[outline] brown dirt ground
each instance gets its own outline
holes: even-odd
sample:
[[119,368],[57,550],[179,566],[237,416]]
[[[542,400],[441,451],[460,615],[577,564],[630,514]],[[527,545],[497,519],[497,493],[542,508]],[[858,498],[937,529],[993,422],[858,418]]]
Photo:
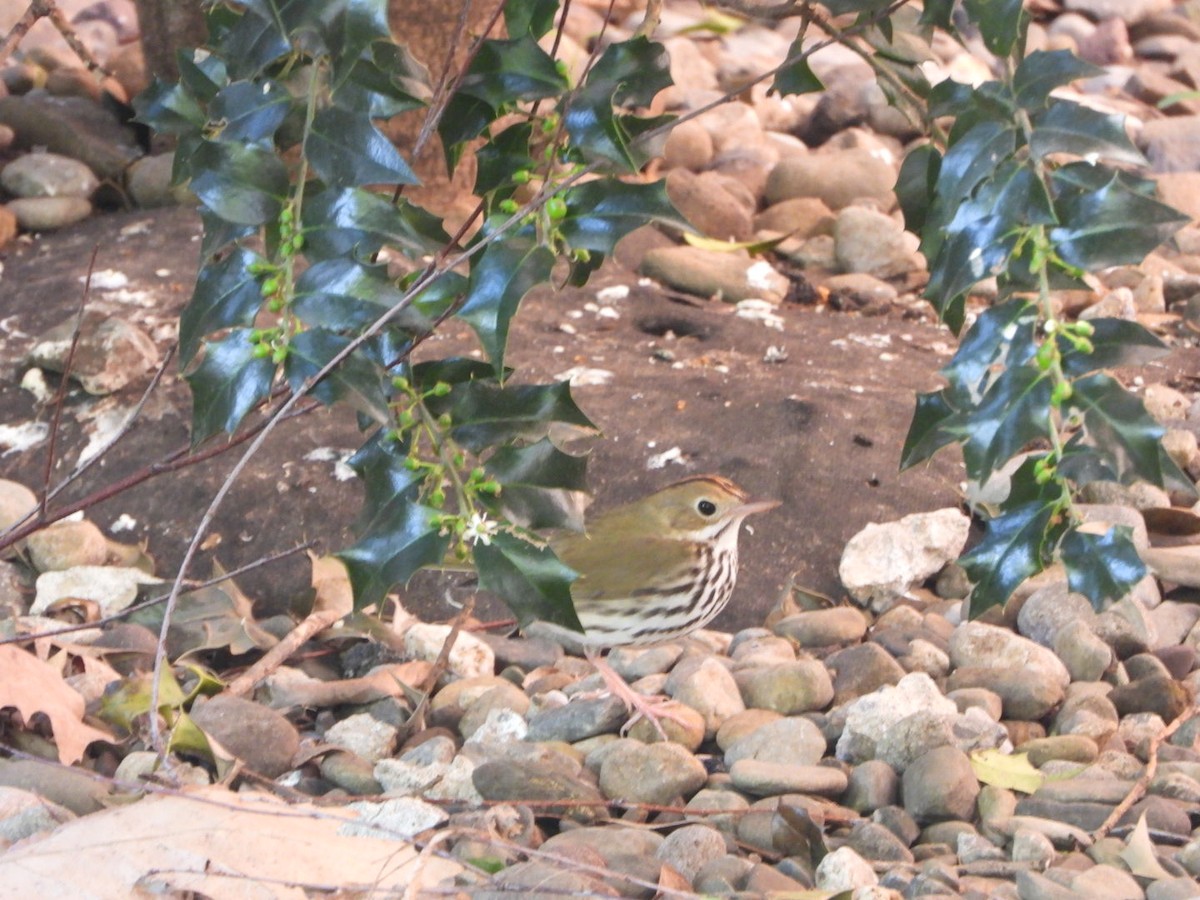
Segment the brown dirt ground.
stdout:
[[[527,300],[513,330],[509,359],[524,380],[546,379],[581,364],[613,372],[610,384],[575,388],[576,400],[604,433],[590,448],[590,480],[599,508],[621,502],[689,473],[720,471],[757,495],[777,497],[784,505],[756,522],[753,534],[743,538],[739,592],[715,626],[730,629],[760,624],[791,575],[796,583],[838,597],[837,565],[844,542],[866,524],[956,503],[960,469],[954,454],[941,455],[930,465],[900,474],[897,462],[917,391],[932,389],[955,341],[928,315],[898,307],[867,314],[823,312],[790,302],[782,308],[783,332],[735,316],[730,305],[675,296],[638,278],[618,262],[606,266],[584,290],[541,291]],[[34,335],[76,314],[90,253],[97,248],[96,268],[118,270],[157,299],[152,309],[122,306],[98,291],[91,305],[118,311],[151,329],[168,325],[186,301],[196,266],[198,221],[193,212],[173,209],[102,215],[67,231],[16,244],[0,280],[0,364],[0,422],[48,421],[52,411],[19,386],[28,342],[11,331]],[[360,438],[349,414],[323,411],[291,422],[275,432],[221,508],[210,540],[192,574],[208,575],[213,559],[232,569],[303,540],[317,540],[319,550],[333,550],[351,541],[349,527],[359,507],[360,486],[335,479],[333,462],[305,458],[320,447],[351,451]],[[117,494],[89,510],[88,516],[107,530],[124,513],[136,520],[138,530],[119,539],[144,541],[164,576],[173,576],[188,539],[221,481],[241,450]],[[190,403],[187,388],[172,368],[135,429],[70,491],[72,498],[108,485],[187,444]],[[307,566],[290,561],[263,568],[239,581],[264,612],[289,607],[307,588]],[[454,611],[444,598],[470,590],[462,581],[421,576],[406,594],[405,604],[430,620],[448,618]],[[68,396],[55,472],[67,472],[87,438],[78,417],[98,402],[75,387]],[[0,458],[0,476],[41,485],[45,445]],[[426,345],[425,353],[464,353],[476,347],[468,328],[454,323]],[[586,308],[601,287],[631,285],[629,296],[612,304],[620,317],[605,318]],[[1181,350],[1147,379],[1171,381],[1172,373],[1200,371],[1200,353]],[[684,463],[648,470],[649,457],[677,446]],[[767,364],[762,357],[769,346],[786,347],[787,361]],[[124,407],[136,403],[144,382],[115,397]],[[675,353],[675,366],[655,356],[664,348]],[[495,604],[484,604],[481,615],[502,614]],[[637,248],[618,255],[629,262]]]

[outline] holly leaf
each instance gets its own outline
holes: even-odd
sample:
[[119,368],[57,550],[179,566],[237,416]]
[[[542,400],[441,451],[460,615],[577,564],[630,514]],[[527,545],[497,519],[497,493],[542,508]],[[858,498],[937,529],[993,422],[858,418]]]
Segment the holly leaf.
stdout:
[[989,389],[978,406],[972,412],[965,412],[952,429],[957,436],[964,438],[963,453],[968,475],[972,480],[983,482],[1003,463],[1032,441],[1048,437],[1050,426],[1050,404],[1052,382],[1049,376],[1033,366],[1024,365],[1005,369]]
[[271,80],[253,81],[237,81],[221,89],[209,104],[209,122],[206,131],[216,141],[254,143],[271,138],[287,116],[292,106],[292,97],[282,85]]
[[262,258],[249,250],[239,247],[221,259],[207,263],[198,274],[195,288],[191,299],[181,313],[179,323],[180,367],[185,369],[192,360],[205,335],[236,325],[251,326],[262,303],[261,289],[257,279],[248,273],[248,266]]
[[191,156],[190,164],[195,176],[191,179],[190,188],[204,206],[223,220],[240,225],[262,225],[277,218],[288,193],[288,176],[283,163],[275,153],[259,146],[203,141]]
[[1190,220],[1176,210],[1127,186],[1119,176],[1113,174],[1103,186],[1094,190],[1080,190],[1061,170],[1050,176],[1056,187],[1066,187],[1055,204],[1061,226],[1051,230],[1050,237],[1058,254],[1069,264],[1088,271],[1112,266],[1140,263],[1148,253]]
[[1030,135],[1030,150],[1038,159],[1053,153],[1066,153],[1082,157],[1104,158],[1114,162],[1122,162],[1134,165],[1145,165],[1145,158],[1133,145],[1125,130],[1123,116],[1102,113],[1076,103],[1058,100],[1047,109],[1033,116],[1033,129]]
[[1069,50],[1043,51],[1038,50],[1031,53],[1020,62],[1014,74],[1012,85],[1015,101],[1019,107],[1029,112],[1034,112],[1044,108],[1053,90],[1077,80],[1102,74],[1102,69],[1081,59]]
[[787,58],[797,57],[795,61],[780,69],[774,77],[772,90],[784,96],[819,92],[824,90],[825,86],[813,71],[803,45],[803,35],[796,38],[788,50]]
[[374,125],[367,113],[330,106],[317,113],[305,144],[308,161],[320,179],[328,186],[340,187],[365,184],[418,184],[419,180],[395,147]]
[[527,237],[516,235],[505,240],[493,242],[472,264],[466,298],[457,315],[473,328],[498,374],[503,369],[509,326],[523,299],[530,290],[548,279],[555,261],[554,255],[548,248]]
[[594,433],[595,427],[571,397],[569,384],[565,382],[546,385],[498,386],[486,382],[470,381],[456,386],[447,399],[451,400],[452,434],[455,441],[476,454],[489,447],[513,441],[533,443],[548,436],[552,425],[567,426]]
[[956,440],[956,434],[947,427],[958,413],[948,402],[946,390],[932,392],[918,394],[914,414],[903,446],[900,466],[901,471],[928,459],[938,450]]
[[1065,336],[1059,335],[1057,340],[1062,356],[1062,367],[1065,374],[1073,378],[1099,370],[1130,366],[1141,366],[1170,353],[1169,348],[1159,339],[1138,323],[1117,318],[1100,318],[1089,320],[1095,331],[1089,338],[1093,348],[1090,353],[1079,351]]
[[385,246],[398,245],[407,249],[416,257],[441,249],[450,241],[438,218],[402,198],[394,203],[388,198],[367,189],[356,187],[328,188],[305,199],[302,213],[306,255],[317,260],[353,256],[365,261]]
[[196,131],[204,126],[208,118],[204,109],[190,90],[183,83],[171,84],[155,79],[153,83],[133,99],[133,106],[137,114],[136,121],[143,123],[164,134],[188,134]]
[[379,508],[369,527],[351,547],[335,554],[346,566],[354,592],[355,609],[359,609],[381,602],[394,585],[405,585],[421,567],[439,563],[444,559],[450,540],[449,535],[440,534],[440,511],[408,500],[402,496]]
[[504,15],[506,30],[509,35],[529,35],[538,40],[553,27],[559,5],[558,0],[508,0],[504,6]]
[[[327,406],[341,400],[347,401],[351,407],[380,424],[388,424],[392,419],[384,389],[380,369],[360,353],[351,353],[308,392]],[[351,343],[351,338],[320,328],[311,328],[296,335],[290,340],[283,370],[293,392],[299,391],[304,383],[322,369]]]
[[589,72],[584,82],[572,97],[563,113],[563,123],[574,145],[589,160],[606,160],[634,172],[639,171],[652,153],[649,147],[635,147],[635,137],[672,120],[667,116],[641,119],[635,116],[621,115],[613,110],[628,106],[647,106],[660,89],[670,86],[669,57],[664,47],[641,35],[626,41],[610,45]]
[[1165,430],[1146,411],[1141,400],[1127,391],[1112,377],[1102,372],[1075,380],[1068,406],[1080,412],[1091,443],[1111,462],[1123,481],[1136,476],[1158,485],[1163,484],[1164,472],[1158,443]]
[[553,60],[529,33],[510,40],[489,40],[482,43],[457,91],[447,105],[445,114],[438,125],[446,152],[448,167],[452,170],[457,162],[462,143],[478,136],[508,106],[523,102],[557,96],[568,87],[566,80],[558,70]]
[[511,534],[502,532],[493,536],[488,544],[481,542],[475,545],[473,553],[481,587],[503,598],[515,615],[519,625],[523,627],[534,621],[546,621],[579,632],[583,630],[574,609],[569,587],[578,575],[557,558],[549,547],[540,547]]
[[583,515],[588,499],[585,482],[586,458],[564,453],[546,437],[536,443],[526,446],[505,446],[497,450],[485,463],[486,472],[503,486],[497,504],[509,520],[527,528],[566,528],[583,531]]
[[276,367],[269,357],[257,357],[248,328],[238,328],[221,340],[208,341],[202,362],[195,371],[185,377],[191,388],[193,399],[192,420],[193,424],[192,445],[196,446],[218,432],[233,433],[247,414],[269,396]]
[[1131,540],[1131,529],[1127,526],[1114,526],[1101,535],[1073,529],[1063,539],[1059,548],[1060,558],[1066,570],[1070,590],[1088,597],[1098,612],[1102,609],[1106,601],[1121,599],[1145,576],[1147,570]]
[[[404,301],[405,294],[387,278],[385,265],[367,265],[343,258],[321,260],[311,266],[297,279],[292,309],[298,317],[308,325],[341,330],[366,328],[386,312]],[[399,311],[391,320],[394,324],[420,331],[428,330],[428,323],[411,306]]]
[[1006,58],[1022,34],[1023,4],[1022,0],[964,0],[964,7],[972,22],[977,25],[987,49],[997,56]]
[[1036,351],[1034,333],[1037,323],[1037,307],[1027,300],[1012,300],[990,308],[981,313],[961,341],[958,349],[951,361],[941,371],[950,383],[953,395],[965,398],[979,398],[989,386],[988,377],[994,370],[997,363],[1003,360],[1009,365],[1024,365]]
[[594,253],[610,254],[619,240],[638,227],[649,222],[664,222],[683,229],[689,227],[667,197],[664,180],[648,183],[631,183],[609,178],[602,178],[573,186],[562,194],[567,206],[567,215],[559,222],[559,230],[567,244],[573,249],[585,249]]
[[969,602],[970,617],[974,618],[990,607],[1003,604],[1019,584],[1044,568],[1043,549],[1056,507],[1052,504],[1032,503],[1011,510],[987,522],[985,535],[978,545],[958,560],[973,584]]

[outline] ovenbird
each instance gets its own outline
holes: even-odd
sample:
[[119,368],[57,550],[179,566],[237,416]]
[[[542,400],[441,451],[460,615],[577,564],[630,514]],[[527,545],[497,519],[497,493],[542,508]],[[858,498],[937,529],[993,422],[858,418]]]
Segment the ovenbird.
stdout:
[[750,501],[745,491],[721,476],[709,475],[688,478],[670,485],[645,498],[611,510],[589,524],[586,534],[572,534],[551,542],[557,556],[580,575],[570,590],[583,635],[553,626],[549,630],[580,642],[612,692],[659,727],[654,711],[598,655],[603,648],[655,644],[682,637],[708,624],[727,605],[735,586],[738,558],[737,544],[741,523],[747,516],[775,508],[779,501]]

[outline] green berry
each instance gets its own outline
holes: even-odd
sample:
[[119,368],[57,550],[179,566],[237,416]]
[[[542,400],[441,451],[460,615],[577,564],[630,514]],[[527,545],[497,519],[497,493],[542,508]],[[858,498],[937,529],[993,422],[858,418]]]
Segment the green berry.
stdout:
[[498,206],[501,212],[510,215],[515,213],[519,208],[519,204],[513,199],[509,198],[501,201]]
[[560,221],[567,216],[568,209],[566,203],[561,197],[555,196],[547,200],[545,207],[547,213],[552,221]]
[[254,346],[253,355],[256,358],[265,358],[271,355],[272,351],[269,344],[259,343]]
[[1051,397],[1051,402],[1053,406],[1058,407],[1071,398],[1073,393],[1073,389],[1070,383],[1066,381],[1061,381],[1055,384]]
[[1053,364],[1057,349],[1053,341],[1045,341],[1039,347],[1035,356],[1035,360],[1038,367],[1041,371],[1046,371],[1050,369]]
[[429,496],[429,505],[436,509],[440,509],[444,506],[446,499],[445,493],[440,487],[433,490]]
[[449,428],[452,423],[452,419],[449,413],[445,413],[438,417],[437,423],[441,428]]
[[532,173],[526,169],[522,169],[513,173],[512,178],[513,183],[518,184],[528,184],[532,177]]
[[399,425],[403,428],[409,428],[415,423],[415,417],[413,413],[409,408],[401,411],[398,417]]
[[440,397],[448,395],[451,391],[451,385],[445,382],[439,381],[433,387],[430,392],[433,396]]
[[407,392],[409,390],[410,386],[408,379],[403,376],[394,376],[391,383],[396,390]]

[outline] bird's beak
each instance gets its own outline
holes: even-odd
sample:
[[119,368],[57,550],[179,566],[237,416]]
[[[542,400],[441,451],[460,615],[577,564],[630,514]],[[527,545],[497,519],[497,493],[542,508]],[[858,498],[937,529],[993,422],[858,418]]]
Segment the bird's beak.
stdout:
[[769,511],[781,505],[781,501],[777,500],[758,500],[745,503],[735,508],[734,514],[739,517],[745,517],[754,514]]

